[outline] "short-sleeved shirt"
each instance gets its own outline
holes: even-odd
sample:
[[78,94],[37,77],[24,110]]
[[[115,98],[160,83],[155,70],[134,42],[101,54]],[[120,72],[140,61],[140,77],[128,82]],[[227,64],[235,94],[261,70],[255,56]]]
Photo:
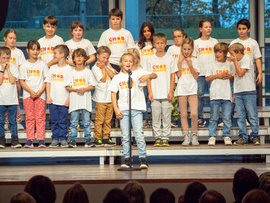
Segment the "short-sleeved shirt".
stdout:
[[11,56],[9,62],[9,64],[13,64],[17,66],[17,67],[19,66],[26,60],[24,55],[22,51],[20,49],[16,48],[13,50],[11,50]]
[[156,49],[154,48],[153,47],[152,43],[150,42],[145,42],[145,48],[144,46],[141,50],[140,47],[139,49],[138,42],[135,47],[137,48],[140,54],[140,59],[141,67],[144,67],[149,57],[155,54],[156,53]]

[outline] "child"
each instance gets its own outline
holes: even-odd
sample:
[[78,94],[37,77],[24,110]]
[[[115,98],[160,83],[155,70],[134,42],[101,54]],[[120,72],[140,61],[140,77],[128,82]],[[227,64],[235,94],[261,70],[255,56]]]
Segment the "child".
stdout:
[[29,148],[33,147],[33,140],[35,137],[35,125],[36,123],[37,139],[39,142],[39,147],[46,147],[44,142],[45,134],[46,105],[45,98],[45,93],[44,91],[46,86],[44,82],[46,76],[48,72],[48,68],[46,63],[38,59],[38,57],[40,50],[40,46],[37,40],[30,40],[27,45],[27,52],[30,58],[22,64],[20,68],[20,76],[19,74],[20,83],[23,89],[23,104],[25,112],[26,131],[27,135],[27,141],[24,147]]
[[231,63],[226,61],[225,57],[227,56],[228,50],[228,45],[223,42],[218,42],[214,47],[215,61],[210,67],[206,74],[206,80],[207,82],[211,81],[210,92],[210,110],[209,133],[209,138],[208,145],[212,146],[215,145],[216,139],[216,133],[217,123],[219,119],[220,111],[220,106],[222,110],[223,133],[224,141],[225,145],[232,145],[230,131],[232,123],[231,116],[232,103],[231,102],[232,98],[230,81],[233,81],[233,74],[231,68]]
[[204,127],[206,123],[206,122],[203,117],[203,112],[204,102],[203,98],[205,93],[209,87],[210,86],[210,82],[206,82],[205,77],[205,75],[208,69],[209,69],[209,65],[215,61],[215,57],[213,51],[214,45],[219,42],[215,39],[210,37],[211,31],[212,30],[210,22],[206,20],[202,20],[199,24],[199,28],[200,32],[199,37],[198,39],[194,41],[194,56],[198,58],[198,62],[200,65],[200,75],[197,80],[198,86],[198,127]]
[[57,64],[52,66],[49,71],[45,81],[46,82],[47,104],[49,104],[50,117],[51,121],[52,142],[48,147],[58,147],[60,140],[61,147],[68,147],[67,139],[68,131],[68,122],[67,122],[69,102],[69,93],[65,87],[65,83],[67,79],[71,73],[72,68],[65,62],[69,54],[69,48],[65,45],[57,45],[54,49],[54,59]]
[[85,50],[87,55],[89,58],[85,63],[86,67],[90,69],[90,67],[89,65],[95,61],[95,53],[96,53],[95,49],[92,44],[89,40],[83,38],[84,33],[85,31],[84,27],[82,23],[78,21],[73,21],[70,28],[70,32],[73,37],[73,38],[64,43],[68,46],[68,47],[70,51],[69,57],[68,58],[67,63],[72,66],[76,66],[75,65],[72,60],[72,55],[74,51],[78,48],[81,48]]
[[[250,140],[255,146],[260,144],[258,132],[259,130],[258,118],[258,114],[256,102],[256,91],[255,74],[251,64],[251,60],[249,56],[244,54],[244,46],[240,43],[233,43],[229,48],[230,57],[233,63],[235,68],[234,85],[234,97],[236,110],[238,119],[237,118],[237,122],[239,127],[239,139],[233,143],[236,145],[242,145],[247,144]],[[249,136],[247,134],[246,117],[246,113],[250,122],[251,132]]]
[[10,124],[11,140],[11,148],[21,148],[22,146],[18,140],[18,136],[16,118],[17,109],[18,101],[18,97],[16,87],[16,81],[18,77],[18,68],[14,65],[9,63],[10,58],[11,54],[11,50],[7,47],[1,47],[0,50],[0,148],[5,148],[6,141],[5,136],[4,123],[5,125],[5,115],[6,109],[8,112],[8,119]]
[[[120,125],[122,133],[122,141],[123,145],[125,162],[120,166],[123,168],[129,168],[131,162],[132,165],[132,160],[130,160],[129,141],[129,104],[128,100],[129,96],[128,81],[128,69],[133,71],[131,76],[132,80],[131,99],[132,97],[131,110],[131,120],[134,134],[138,148],[139,152],[140,164],[140,168],[144,169],[148,168],[146,157],[146,145],[144,137],[142,111],[146,111],[146,105],[143,92],[143,86],[146,80],[155,78],[158,76],[156,74],[144,71],[141,69],[136,70],[137,66],[133,66],[134,62],[134,58],[132,54],[126,53],[120,58],[120,63],[122,70],[118,75],[114,76],[109,88],[111,92],[113,106],[117,118],[120,119]],[[119,98],[117,102],[116,95],[119,90]]]
[[187,34],[185,33],[183,29],[179,28],[175,28],[177,29],[174,29],[172,35],[173,33],[173,37],[175,44],[169,47],[167,53],[171,54],[174,58],[178,59],[181,53],[181,47],[183,39],[187,38]]
[[[199,145],[197,134],[197,124],[198,116],[197,112],[198,106],[197,89],[198,87],[196,79],[198,78],[199,74],[199,66],[196,58],[192,57],[192,55],[194,48],[194,42],[192,38],[183,39],[181,49],[181,55],[179,56],[178,65],[177,78],[178,76],[178,84],[175,91],[174,95],[178,97],[179,105],[180,106],[181,122],[183,131],[184,141],[182,145],[186,146],[191,144],[194,145]],[[189,103],[191,114],[191,135],[189,135],[189,130],[187,116],[187,102]]]
[[[4,36],[4,40],[6,43],[6,47],[8,47],[11,51],[11,56],[9,62],[11,64],[13,64],[17,66],[17,67],[19,71],[20,66],[25,60],[25,58],[23,52],[19,49],[15,47],[15,46],[17,35],[16,31],[12,29],[8,29],[5,33]],[[17,108],[17,114],[16,118],[17,124],[17,129],[20,130],[24,130],[24,128],[22,124],[21,125],[20,112],[20,106],[18,103]],[[18,79],[17,81],[16,82],[16,83],[18,99],[19,99],[21,90],[21,86]],[[5,125],[5,129],[9,128],[8,127],[8,122],[6,122]],[[8,121],[8,114],[6,114],[6,121]],[[18,78],[17,76],[17,80]]]
[[[140,55],[140,63],[142,67],[145,67],[146,62],[151,55],[155,54],[155,50],[153,46],[153,36],[155,35],[155,31],[153,26],[152,23],[148,22],[144,22],[141,27],[140,29],[139,40],[137,44],[136,43],[136,47],[139,51]],[[144,128],[150,127],[152,122],[151,117],[150,120],[150,124],[148,121],[148,107],[147,107],[147,111],[143,113],[143,124]],[[150,106],[150,101],[148,97],[148,90],[146,86],[144,89],[144,93],[147,106],[149,104]]]
[[[109,59],[111,52],[109,48],[105,46],[102,46],[97,49],[97,60],[96,64],[92,67],[92,71],[97,83],[95,87],[95,91],[93,97],[94,102],[95,100],[95,107],[96,113],[94,134],[95,138],[94,142],[96,147],[104,146],[113,146],[116,144],[111,141],[110,137],[111,125],[111,121],[113,114],[113,108],[111,98],[111,94],[108,90],[111,80],[114,76],[114,71],[109,63]],[[101,140],[102,136],[104,138]],[[102,132],[103,129],[103,134]]]
[[71,115],[71,121],[70,130],[69,139],[70,137],[69,147],[73,148],[78,146],[76,144],[77,138],[77,134],[78,132],[77,127],[79,122],[80,112],[82,113],[82,118],[84,131],[85,147],[90,147],[94,146],[90,139],[91,135],[90,124],[90,113],[92,110],[91,92],[95,87],[94,78],[90,69],[85,69],[85,62],[87,61],[88,57],[84,49],[78,48],[73,52],[72,57],[73,63],[77,66],[71,72],[70,76],[66,83],[66,88],[70,93],[70,100],[69,111]]
[[99,40],[97,47],[103,46],[107,46],[111,51],[110,60],[111,66],[118,72],[120,72],[119,61],[121,56],[125,53],[127,53],[128,49],[133,48],[134,48],[134,40],[130,32],[122,28],[121,27],[121,23],[123,19],[123,12],[119,9],[115,8],[110,10],[109,15],[109,19],[111,26],[112,27],[103,32]]
[[[175,72],[177,72],[177,66],[176,61],[171,55],[166,53],[165,49],[167,42],[166,36],[162,33],[157,33],[153,38],[153,44],[156,49],[156,54],[150,57],[145,68],[150,72],[157,73],[158,79],[150,81],[147,81],[147,83],[149,94],[149,98],[151,102],[152,112],[153,126],[153,130],[155,138],[155,142],[154,146],[158,147],[162,146],[166,147],[169,146],[169,136],[171,133],[171,111],[175,81]],[[162,120],[163,128],[161,128],[161,114],[162,116]]]
[[41,48],[40,49],[40,53],[39,58],[40,60],[44,60],[49,68],[56,63],[53,58],[53,50],[55,46],[60,44],[64,44],[64,43],[63,39],[55,34],[56,30],[57,30],[58,20],[56,17],[52,16],[48,16],[44,18],[43,30],[44,28],[46,35],[38,40],[39,43]]

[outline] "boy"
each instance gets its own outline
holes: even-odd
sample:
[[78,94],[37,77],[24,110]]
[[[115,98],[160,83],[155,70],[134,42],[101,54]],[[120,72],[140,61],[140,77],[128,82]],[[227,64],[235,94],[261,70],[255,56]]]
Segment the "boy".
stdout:
[[[256,91],[255,74],[252,65],[251,60],[249,56],[244,54],[244,46],[240,43],[233,43],[229,48],[230,57],[235,67],[234,86],[234,97],[236,110],[238,119],[237,120],[239,128],[239,139],[233,144],[238,145],[242,145],[246,144],[250,141],[255,145],[260,145],[258,133],[259,130],[258,115],[256,101]],[[251,130],[250,136],[247,135],[246,114],[250,122]]]
[[220,107],[222,108],[222,118],[224,125],[223,129],[223,133],[224,141],[225,145],[232,145],[231,138],[230,130],[232,122],[231,119],[231,113],[232,105],[231,101],[232,97],[230,82],[233,78],[231,67],[231,62],[226,62],[225,58],[228,52],[228,45],[223,42],[218,42],[214,47],[215,58],[215,62],[211,64],[209,69],[206,74],[206,82],[212,81],[210,87],[210,106],[211,112],[210,110],[209,133],[209,138],[208,145],[211,146],[215,145],[216,139],[216,133],[217,123],[219,119]]
[[11,50],[6,47],[1,47],[0,50],[0,148],[5,148],[6,141],[5,136],[4,123],[5,125],[5,115],[6,109],[8,112],[8,117],[10,126],[11,138],[11,148],[20,148],[23,146],[19,143],[18,139],[17,124],[16,120],[18,100],[16,84],[17,79],[19,75],[17,66],[8,63],[11,56]]
[[134,48],[134,40],[130,32],[125,29],[121,28],[121,23],[123,19],[123,12],[119,9],[115,8],[110,10],[109,15],[109,19],[111,26],[112,27],[103,32],[98,43],[97,47],[103,46],[107,46],[111,51],[110,60],[111,66],[118,72],[120,72],[120,69],[119,64],[120,58],[123,54],[128,52],[128,49],[133,48]]
[[90,124],[90,114],[92,110],[91,92],[95,87],[94,78],[91,70],[85,68],[85,63],[88,57],[84,49],[78,48],[73,52],[72,57],[73,63],[77,66],[71,72],[67,81],[65,84],[66,88],[70,93],[70,100],[69,111],[71,115],[70,126],[70,130],[69,139],[70,137],[69,146],[72,148],[77,147],[76,143],[78,130],[77,127],[79,122],[80,112],[82,112],[82,118],[84,131],[85,147],[90,147],[94,146],[90,139],[91,135]]
[[56,63],[53,58],[53,50],[55,46],[60,44],[64,44],[64,43],[63,39],[55,34],[57,28],[58,22],[57,18],[53,16],[48,16],[44,18],[43,30],[44,29],[46,34],[42,39],[41,37],[38,41],[40,44],[40,54],[39,58],[40,60],[44,60],[49,68]]
[[[151,102],[153,121],[153,130],[155,138],[155,147],[164,146],[164,147],[169,146],[169,136],[171,133],[171,111],[175,81],[175,74],[178,70],[177,66],[176,61],[171,55],[166,53],[165,49],[167,42],[166,36],[163,33],[159,33],[153,36],[153,45],[156,49],[156,53],[150,57],[146,64],[146,69],[150,72],[156,73],[158,77],[156,80],[148,81],[147,82],[148,89],[149,93],[149,99],[152,103]],[[162,113],[162,121],[163,127],[161,130],[161,111]]]
[[[109,48],[105,46],[100,46],[97,50],[97,63],[93,66],[92,71],[95,78],[97,82],[94,93],[93,98],[95,102],[95,107],[96,113],[94,134],[95,138],[94,142],[96,147],[104,146],[113,146],[116,144],[111,141],[110,137],[111,125],[111,121],[113,113],[113,108],[112,104],[110,91],[107,90],[111,82],[111,80],[114,76],[114,72],[112,68],[109,63],[109,59],[111,52]],[[103,130],[103,137],[102,135],[102,129]],[[104,138],[101,140],[102,137]]]
[[65,87],[65,83],[71,72],[72,68],[65,62],[69,54],[69,48],[65,45],[57,45],[54,49],[53,57],[57,65],[51,66],[45,81],[46,82],[47,104],[49,104],[50,117],[51,121],[52,138],[52,142],[48,147],[58,147],[60,140],[61,147],[68,147],[67,139],[68,131],[68,121],[67,123],[69,100],[69,93]]

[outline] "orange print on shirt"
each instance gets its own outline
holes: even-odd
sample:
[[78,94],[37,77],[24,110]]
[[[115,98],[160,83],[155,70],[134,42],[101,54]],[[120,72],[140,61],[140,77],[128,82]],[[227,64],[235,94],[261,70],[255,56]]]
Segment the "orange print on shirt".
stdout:
[[213,51],[212,47],[207,46],[204,48],[199,48],[199,55],[204,54],[212,54],[213,52]]
[[48,47],[44,47],[40,48],[40,54],[43,55],[49,54],[53,54],[53,51],[54,47],[52,46]]
[[[121,81],[123,82],[119,82],[119,85],[120,89],[127,89],[128,87],[128,81]],[[136,87],[136,83],[132,80],[132,87]]]
[[110,37],[109,40],[110,45],[117,44],[122,44],[126,43],[125,37],[120,35],[116,37]]
[[10,83],[9,77],[3,77],[3,83]]
[[154,49],[142,49],[141,52],[141,56],[153,55],[154,53]]
[[163,72],[167,71],[167,69],[166,65],[162,63],[163,64],[158,65],[154,65],[152,66],[153,72]]
[[64,77],[61,73],[59,74],[51,74],[51,81],[65,82],[64,81]]

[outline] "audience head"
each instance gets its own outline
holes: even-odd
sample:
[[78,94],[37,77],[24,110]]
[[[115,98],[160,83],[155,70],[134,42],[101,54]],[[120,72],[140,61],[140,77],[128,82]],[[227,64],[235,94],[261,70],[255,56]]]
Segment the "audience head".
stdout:
[[33,197],[29,194],[25,192],[21,192],[17,194],[16,194],[11,197],[10,203],[36,203],[36,202]]
[[203,184],[199,182],[192,182],[194,183],[190,183],[187,187],[184,195],[184,203],[198,203],[200,198],[204,191],[208,190],[207,189],[204,184]]
[[266,172],[262,174],[259,176],[259,189],[263,190],[269,194],[270,196],[270,172]]
[[163,188],[159,188],[153,192],[150,197],[150,203],[165,203],[163,202],[170,203],[175,203],[175,198],[173,194],[170,190]]
[[103,203],[128,203],[130,202],[129,199],[128,195],[124,191],[117,188],[110,190],[107,194],[103,201]]
[[253,189],[257,189],[259,186],[259,179],[257,175],[253,170],[244,168],[240,168],[234,175],[233,186],[233,191],[235,199],[236,200],[242,200],[246,193]]
[[36,201],[36,203],[54,203],[56,199],[56,192],[55,187],[53,183],[48,177],[40,175],[35,175],[37,176],[34,176],[27,182],[25,186],[24,191],[30,194]]
[[202,195],[199,200],[199,203],[226,203],[226,201],[222,194],[214,190],[206,190]]
[[254,189],[250,191],[249,191],[244,197],[242,201],[242,203],[268,203],[270,202],[270,198],[269,194],[262,190],[258,189]]
[[123,189],[128,195],[130,200],[130,203],[146,203],[146,199],[144,190],[141,184],[136,181],[130,181],[128,182],[127,182]]
[[78,203],[76,202],[83,203],[89,203],[89,200],[86,192],[82,185],[78,183],[76,183],[67,190],[65,194],[63,199],[63,203]]

